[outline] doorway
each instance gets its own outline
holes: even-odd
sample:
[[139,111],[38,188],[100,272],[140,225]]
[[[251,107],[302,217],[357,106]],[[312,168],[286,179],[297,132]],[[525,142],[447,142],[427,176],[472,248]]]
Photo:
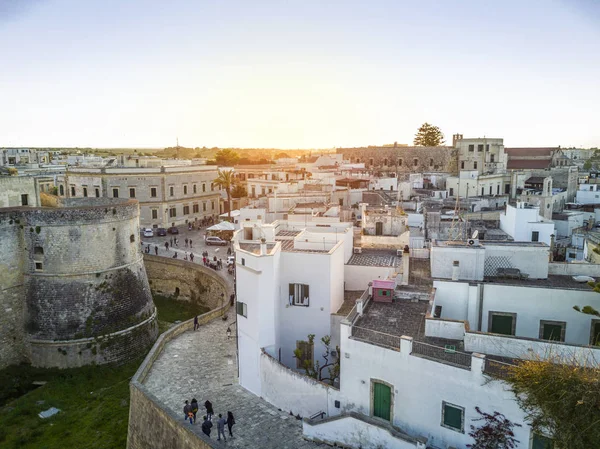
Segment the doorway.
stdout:
[[381,222],[376,222],[376,235],[379,236],[383,235],[383,223]]
[[391,397],[391,386],[377,381],[372,381],[372,412],[373,416],[387,421],[391,421],[391,408],[392,404]]

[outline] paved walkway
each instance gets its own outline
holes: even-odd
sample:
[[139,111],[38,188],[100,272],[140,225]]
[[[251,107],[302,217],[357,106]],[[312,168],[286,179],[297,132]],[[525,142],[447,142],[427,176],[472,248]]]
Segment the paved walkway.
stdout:
[[[234,438],[216,443],[217,432],[215,420],[211,435],[216,444],[232,448],[295,449],[324,448],[328,446],[307,441],[302,438],[302,423],[286,412],[281,411],[239,386],[237,376],[236,351],[235,338],[228,339],[226,333],[228,325],[235,321],[234,309],[230,309],[227,321],[218,318],[203,326],[197,331],[184,333],[168,343],[154,364],[145,382],[148,389],[169,408],[181,416],[181,425],[191,427],[195,433],[201,434],[201,418],[205,411],[203,404],[207,398],[211,401],[216,414],[232,411],[237,422],[233,429]],[[183,415],[184,400],[197,399],[200,405],[197,424],[193,425],[184,422]],[[231,326],[232,334],[235,335],[235,326]]]

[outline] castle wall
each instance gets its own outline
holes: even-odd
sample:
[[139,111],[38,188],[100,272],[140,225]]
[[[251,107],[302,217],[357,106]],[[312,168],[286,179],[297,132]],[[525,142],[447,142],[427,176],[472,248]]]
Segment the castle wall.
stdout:
[[[15,328],[24,329],[27,359],[35,366],[64,368],[94,363],[122,362],[134,357],[153,343],[158,333],[150,289],[147,279],[140,244],[138,219],[139,211],[137,201],[84,199],[60,201],[66,208],[22,208],[11,210],[13,234],[20,232],[19,241],[21,253],[12,259],[19,262],[22,282],[21,292],[15,294],[14,300],[22,309],[21,315],[13,320]],[[3,302],[9,302],[8,295],[3,295]],[[3,245],[11,238],[1,238]]]

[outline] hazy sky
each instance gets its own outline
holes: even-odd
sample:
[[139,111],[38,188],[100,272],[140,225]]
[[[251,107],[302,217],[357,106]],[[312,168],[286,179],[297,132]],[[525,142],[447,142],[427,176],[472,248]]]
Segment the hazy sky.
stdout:
[[160,0],[0,0],[0,146],[160,147],[174,145],[177,136],[184,146],[315,148],[391,143],[411,143],[417,127],[425,121],[438,125],[449,140],[457,131],[467,137],[503,137],[506,146],[600,146],[600,2],[595,0],[463,0],[413,1],[244,0],[238,1]]

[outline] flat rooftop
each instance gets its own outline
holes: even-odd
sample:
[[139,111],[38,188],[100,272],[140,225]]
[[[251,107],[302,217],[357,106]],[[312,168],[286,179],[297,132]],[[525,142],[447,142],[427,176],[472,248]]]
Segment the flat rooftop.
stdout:
[[300,234],[303,231],[289,230],[281,230],[277,232],[276,236],[287,237],[294,237]]
[[485,277],[484,282],[488,283],[510,285],[526,287],[550,288],[557,289],[566,289],[588,291],[593,291],[585,282],[583,283],[575,281],[571,275],[549,275],[547,279],[515,279],[495,277]]
[[404,335],[413,337],[415,339],[423,340],[425,331],[425,316],[429,305],[428,301],[416,299],[398,299],[391,303],[376,302],[371,300],[363,314],[356,322],[352,334],[358,338],[362,338],[368,341],[371,334],[368,330],[379,332],[399,337]]
[[275,241],[281,242],[282,251],[291,252],[314,253],[329,253],[330,249],[310,249],[294,248],[294,240],[288,239],[277,239],[276,237]]
[[396,255],[396,250],[387,250],[363,249],[361,254],[353,254],[347,264],[348,265],[383,267],[397,267],[401,258]]
[[[260,243],[240,243],[239,246],[242,250],[258,255],[260,255]],[[274,249],[275,245],[274,243],[267,243],[267,252],[268,254],[272,253],[273,249]]]
[[516,242],[512,241],[508,242],[504,241],[487,241],[483,240],[479,242],[479,245],[469,245],[467,241],[434,240],[432,240],[432,246],[441,247],[455,247],[478,248],[486,246],[505,246],[512,247],[516,246],[521,247],[548,247],[548,245],[542,242]]

